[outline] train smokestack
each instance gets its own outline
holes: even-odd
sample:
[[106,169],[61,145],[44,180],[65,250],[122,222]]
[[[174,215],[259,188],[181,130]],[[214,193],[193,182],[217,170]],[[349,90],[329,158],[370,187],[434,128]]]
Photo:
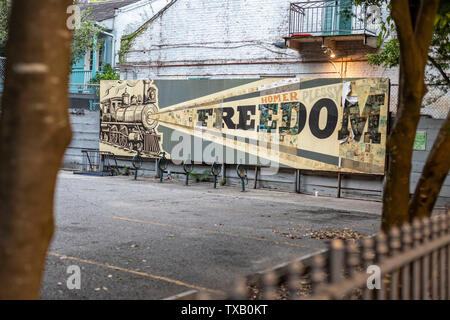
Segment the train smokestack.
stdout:
[[148,103],[146,102],[151,98],[148,95],[148,90],[150,86],[151,81],[147,80],[142,81],[144,82],[144,86],[143,99],[144,103]]

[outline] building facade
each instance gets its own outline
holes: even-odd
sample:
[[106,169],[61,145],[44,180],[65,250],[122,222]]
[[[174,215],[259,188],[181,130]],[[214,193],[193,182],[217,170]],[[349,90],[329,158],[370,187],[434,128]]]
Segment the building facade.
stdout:
[[[347,0],[333,1],[305,1],[297,4],[287,0],[162,0],[158,1],[140,1],[116,11],[117,15],[105,25],[114,26],[111,32],[114,36],[114,65],[120,72],[120,78],[124,80],[136,80],[149,79],[153,80],[262,79],[267,77],[308,79],[313,78],[363,78],[376,77],[389,78],[391,85],[390,111],[395,115],[398,81],[398,68],[371,67],[367,61],[367,53],[376,52],[376,43],[380,19],[384,19],[385,11],[370,7],[353,7]],[[334,173],[286,170],[282,169],[276,176],[259,176],[258,186],[323,195],[380,199],[382,191],[383,176],[347,175],[339,177]],[[417,130],[426,132],[424,149],[414,151],[411,193],[414,188],[442,121],[423,117]],[[448,204],[450,197],[450,178],[446,179],[441,192],[440,204]],[[228,182],[239,182],[234,171],[229,169],[225,175]],[[154,176],[154,164],[145,163],[142,171]],[[182,168],[174,166],[169,169],[173,172],[182,172]],[[93,121],[91,127],[98,131],[99,121]],[[74,118],[74,122],[90,116],[85,114]],[[147,18],[140,24],[136,23],[143,17]],[[249,172],[249,179],[253,179],[253,172]],[[151,3],[159,7],[150,9]],[[126,160],[123,165],[131,166]]]
[[[215,0],[177,0],[155,19],[150,20],[142,25],[140,34],[134,38],[119,68],[123,79],[144,79],[235,78],[290,77],[308,78],[319,77],[341,78],[356,77],[389,77],[395,84],[397,80],[397,71],[384,68],[368,66],[366,53],[376,50],[368,44],[376,33],[376,24],[370,32],[355,25],[362,17],[362,9],[349,7],[358,17],[347,19],[347,27],[339,17],[344,15],[341,4],[346,1],[318,1],[322,6],[312,10],[302,9],[304,13],[296,16],[290,0],[250,0],[246,1],[234,0],[225,1]],[[325,44],[335,49],[336,55],[332,58],[324,52]],[[300,29],[296,31],[296,21],[299,17],[303,19],[305,33]],[[305,39],[300,39],[303,34]]]

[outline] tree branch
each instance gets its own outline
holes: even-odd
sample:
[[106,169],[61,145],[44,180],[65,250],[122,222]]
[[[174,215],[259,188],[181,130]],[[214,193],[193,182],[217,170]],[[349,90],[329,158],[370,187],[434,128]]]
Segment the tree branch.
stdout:
[[428,157],[419,180],[416,186],[414,195],[409,204],[409,216],[411,221],[415,218],[421,218],[431,215],[432,210],[439,195],[441,187],[445,180],[450,169],[450,161],[446,160],[450,151],[450,112],[449,112],[446,119],[441,128]]
[[391,15],[395,23],[397,31],[397,36],[399,40],[401,54],[403,57],[399,63],[405,63],[406,69],[410,69],[414,68],[415,61],[417,60],[418,49],[414,33],[413,24],[410,11],[409,2],[408,0],[392,0],[391,5],[392,3]]
[[435,18],[439,5],[439,0],[426,0],[428,1],[423,1],[417,18],[415,30],[415,38],[421,40],[417,43],[423,57],[427,57],[432,38],[434,26]]
[[429,55],[428,54],[428,59],[433,65],[440,73],[446,82],[448,86],[449,84],[450,86],[450,80],[446,73],[445,72],[442,68],[437,62],[434,58]]

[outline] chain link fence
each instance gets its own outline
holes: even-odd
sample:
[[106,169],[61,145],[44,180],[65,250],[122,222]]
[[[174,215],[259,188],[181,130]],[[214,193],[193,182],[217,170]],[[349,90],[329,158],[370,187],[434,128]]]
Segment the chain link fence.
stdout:
[[[435,119],[444,119],[446,118],[450,108],[450,92],[447,86],[441,86],[427,85],[428,92],[423,99],[421,114],[430,116]],[[399,84],[391,84],[390,97],[390,111],[395,115],[397,112],[397,108],[399,93]]]
[[6,58],[2,57],[0,57],[0,86],[3,83],[6,75]]

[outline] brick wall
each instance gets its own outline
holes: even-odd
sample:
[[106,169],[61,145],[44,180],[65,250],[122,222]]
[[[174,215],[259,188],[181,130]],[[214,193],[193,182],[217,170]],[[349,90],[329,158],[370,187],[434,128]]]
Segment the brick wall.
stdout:
[[338,62],[302,63],[303,56],[295,50],[277,48],[274,43],[284,42],[283,37],[288,36],[290,0],[177,0],[167,11],[149,25],[146,31],[136,38],[127,56],[127,64],[121,68],[121,79],[179,79],[202,77],[217,78],[252,78],[260,76],[295,76],[304,78],[317,77],[389,77],[397,84],[397,71],[370,67],[364,62]]

